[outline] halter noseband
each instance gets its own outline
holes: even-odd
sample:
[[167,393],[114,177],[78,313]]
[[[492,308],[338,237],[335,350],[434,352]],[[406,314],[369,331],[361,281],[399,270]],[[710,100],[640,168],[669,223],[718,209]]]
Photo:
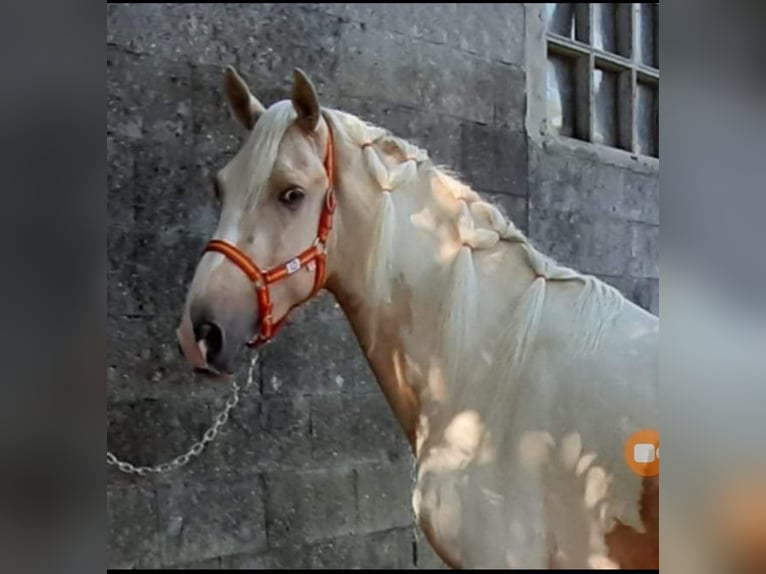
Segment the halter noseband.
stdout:
[[[326,241],[331,230],[336,203],[334,191],[334,158],[332,132],[328,125],[328,137],[327,152],[324,164],[329,183],[318,225],[317,235],[312,245],[293,258],[266,271],[262,271],[250,257],[237,247],[225,241],[216,239],[209,242],[203,252],[213,251],[223,254],[243,271],[254,285],[260,318],[260,332],[247,343],[250,347],[259,346],[269,341],[283,325],[291,311],[311,298],[323,288],[326,280]],[[313,290],[306,298],[292,306],[280,320],[273,324],[273,308],[270,297],[269,286],[295,273],[308,265],[315,262],[315,278]]]

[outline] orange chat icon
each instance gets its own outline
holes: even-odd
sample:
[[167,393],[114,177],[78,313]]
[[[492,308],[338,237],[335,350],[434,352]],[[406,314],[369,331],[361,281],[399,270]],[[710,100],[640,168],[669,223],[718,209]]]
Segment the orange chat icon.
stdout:
[[624,450],[624,454],[626,462],[633,472],[643,477],[651,477],[659,475],[659,433],[652,429],[643,429],[630,436],[626,442]]

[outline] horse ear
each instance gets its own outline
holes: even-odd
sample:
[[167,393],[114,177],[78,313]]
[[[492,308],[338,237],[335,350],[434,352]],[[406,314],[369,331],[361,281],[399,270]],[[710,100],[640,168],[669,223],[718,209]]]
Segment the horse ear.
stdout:
[[261,103],[253,96],[244,80],[242,79],[233,66],[227,66],[225,72],[225,91],[227,100],[231,111],[240,123],[248,130],[252,129],[258,119],[265,109]]
[[294,71],[294,82],[292,96],[292,102],[298,116],[297,121],[300,127],[308,132],[314,131],[319,121],[320,113],[320,107],[316,91],[312,83],[302,70],[296,68]]

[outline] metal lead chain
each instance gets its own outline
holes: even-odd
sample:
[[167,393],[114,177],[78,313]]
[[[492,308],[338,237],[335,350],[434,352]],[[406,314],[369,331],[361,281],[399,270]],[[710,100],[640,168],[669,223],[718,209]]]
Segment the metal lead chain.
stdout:
[[130,463],[118,459],[114,454],[107,450],[106,455],[107,465],[115,466],[121,471],[128,474],[135,474],[143,477],[153,473],[160,474],[182,467],[189,463],[192,458],[201,454],[207,444],[215,439],[221,429],[228,422],[230,411],[238,404],[240,397],[240,391],[244,391],[254,383],[253,374],[258,358],[257,352],[251,360],[246,384],[242,388],[237,384],[236,380],[232,380],[233,395],[226,403],[224,408],[217,416],[214,423],[204,434],[201,440],[193,444],[187,452],[178,456],[171,461],[154,466],[143,466],[137,467]]
[[418,461],[417,457],[414,453],[412,456],[412,465],[410,471],[411,493],[410,499],[411,527],[414,543],[419,544],[420,540],[419,534],[420,528],[418,519],[413,502],[413,497],[417,487],[418,479]]

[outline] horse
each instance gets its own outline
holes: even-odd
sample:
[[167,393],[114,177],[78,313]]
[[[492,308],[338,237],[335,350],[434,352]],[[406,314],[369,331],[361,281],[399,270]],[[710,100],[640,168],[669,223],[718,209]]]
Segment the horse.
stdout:
[[447,168],[434,163],[425,150],[351,114],[320,105],[316,89],[304,72],[295,68],[291,97],[264,108],[235,68],[228,66],[222,74],[227,107],[248,134],[240,149],[214,177],[214,191],[221,204],[217,229],[199,260],[185,300],[177,333],[179,345],[191,367],[215,377],[230,377],[245,346],[258,347],[275,336],[291,311],[325,288],[339,303],[386,399],[407,438],[416,461],[411,504],[417,524],[439,557],[451,568],[658,568],[658,476],[643,476],[630,470],[624,455],[626,440],[639,429],[658,429],[658,317],[637,306],[605,282],[561,264],[541,253],[510,219]]

